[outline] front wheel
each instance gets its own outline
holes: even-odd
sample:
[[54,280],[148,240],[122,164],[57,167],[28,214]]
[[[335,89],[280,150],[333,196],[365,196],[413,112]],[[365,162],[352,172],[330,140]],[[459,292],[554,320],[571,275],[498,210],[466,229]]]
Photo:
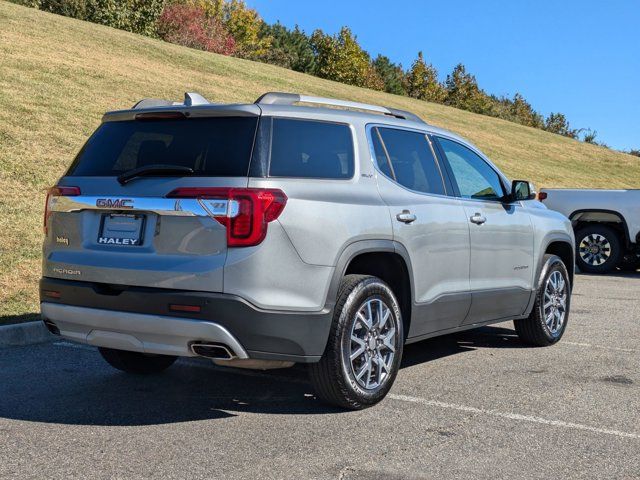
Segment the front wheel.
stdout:
[[571,296],[571,287],[568,272],[563,262],[558,256],[547,254],[544,258],[544,262],[539,281],[534,306],[528,318],[514,321],[516,331],[521,341],[534,346],[547,346],[557,343],[565,332],[568,320]]
[[360,275],[346,275],[340,286],[332,325],[326,349],[319,363],[309,365],[310,377],[319,398],[326,402],[343,408],[360,409],[376,404],[384,398],[390,389],[398,372],[402,354],[404,338],[402,318],[399,306],[394,294],[387,284],[377,277]]
[[103,358],[113,367],[124,372],[138,374],[149,374],[158,373],[170,367],[177,359],[175,356],[150,354],[99,347],[99,351]]

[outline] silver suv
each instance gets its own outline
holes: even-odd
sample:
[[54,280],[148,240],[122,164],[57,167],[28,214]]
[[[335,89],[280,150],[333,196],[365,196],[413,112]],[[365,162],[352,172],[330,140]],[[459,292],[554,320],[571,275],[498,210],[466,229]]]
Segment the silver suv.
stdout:
[[42,316],[51,333],[96,346],[109,364],[126,372],[142,374],[163,371],[180,356],[208,357],[218,364],[250,368],[280,368],[306,362],[317,394],[323,400],[345,408],[360,409],[382,400],[398,373],[404,344],[511,319],[522,342],[542,346],[557,343],[567,327],[574,267],[574,240],[570,221],[536,201],[532,185],[525,181],[510,181],[474,146],[454,134],[429,125],[410,112],[372,105],[286,93],[267,93],[252,104],[213,104],[196,94],[186,94],[183,104],[146,98],[129,110],[109,112],[47,197],[42,279],[40,287]]

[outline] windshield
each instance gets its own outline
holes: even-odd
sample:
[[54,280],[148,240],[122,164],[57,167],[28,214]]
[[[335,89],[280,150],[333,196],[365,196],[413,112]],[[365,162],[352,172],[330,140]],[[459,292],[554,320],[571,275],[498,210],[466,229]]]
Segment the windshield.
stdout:
[[174,166],[192,170],[194,176],[247,176],[258,117],[210,117],[205,118],[115,121],[103,123],[91,137],[76,157],[67,175],[74,176],[118,176],[130,170],[152,165]]

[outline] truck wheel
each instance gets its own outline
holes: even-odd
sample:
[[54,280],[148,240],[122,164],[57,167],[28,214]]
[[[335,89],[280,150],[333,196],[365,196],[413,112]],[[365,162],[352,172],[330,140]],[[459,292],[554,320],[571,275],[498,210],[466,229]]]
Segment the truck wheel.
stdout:
[[320,399],[330,404],[349,409],[361,409],[375,404],[382,400],[390,389],[398,372],[402,354],[404,338],[402,317],[398,303],[392,290],[378,277],[359,275],[347,275],[341,283],[328,342],[323,355],[318,363],[309,365],[310,378]]
[[521,341],[534,346],[547,346],[557,343],[564,334],[567,324],[570,307],[571,290],[568,272],[562,260],[558,256],[546,254],[544,258],[544,265],[541,272],[534,306],[528,318],[514,321],[516,331]]
[[575,234],[576,240],[576,262],[581,271],[589,273],[608,273],[614,270],[620,262],[622,257],[622,251],[620,238],[618,233],[610,227],[600,224],[594,224],[578,229]]
[[112,367],[128,373],[139,374],[149,374],[158,373],[170,367],[178,359],[174,356],[149,354],[99,347],[99,351],[102,356]]

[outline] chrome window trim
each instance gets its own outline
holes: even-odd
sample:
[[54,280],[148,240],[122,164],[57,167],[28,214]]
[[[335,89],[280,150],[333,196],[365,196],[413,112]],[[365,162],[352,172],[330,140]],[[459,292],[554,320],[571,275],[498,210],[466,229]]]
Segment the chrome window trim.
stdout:
[[[449,195],[446,193],[447,189],[447,182],[445,181],[440,163],[429,138],[430,133],[429,131],[416,128],[380,123],[370,123],[365,126],[367,141],[369,149],[369,157],[376,172],[397,186],[409,192],[420,195],[439,198],[457,199],[456,195]],[[375,152],[372,137],[372,129],[379,127],[407,131],[424,135],[430,147],[443,183],[445,194],[441,194],[417,191],[409,188],[399,183],[382,172],[378,166],[375,156]]]

